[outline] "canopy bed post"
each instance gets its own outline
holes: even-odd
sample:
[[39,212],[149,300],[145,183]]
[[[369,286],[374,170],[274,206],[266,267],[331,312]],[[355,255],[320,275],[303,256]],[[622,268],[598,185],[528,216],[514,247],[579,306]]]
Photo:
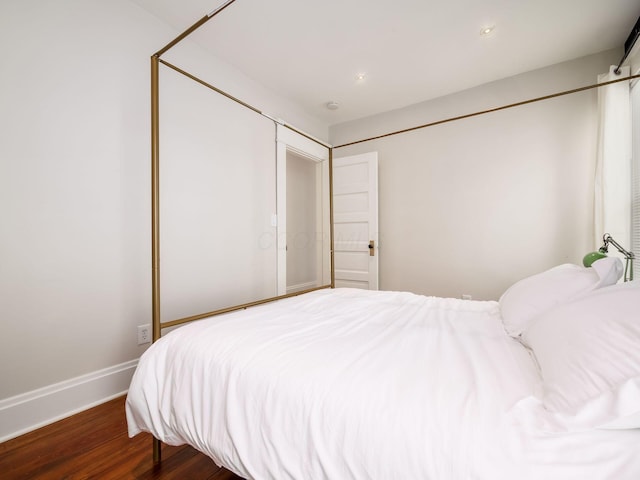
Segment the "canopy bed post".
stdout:
[[160,276],[159,253],[159,87],[158,76],[159,58],[156,54],[151,57],[151,171],[152,183],[151,187],[152,203],[152,216],[151,220],[152,236],[152,243],[151,247],[152,255],[152,337],[155,342],[160,336]]
[[[161,335],[160,304],[160,276],[159,253],[159,85],[158,78],[159,56],[156,54],[151,57],[151,171],[152,183],[151,187],[152,203],[152,243],[151,247],[152,255],[152,338],[153,342],[157,341]],[[161,460],[161,442],[153,437],[153,463],[158,464]]]
[[333,206],[333,147],[329,147],[329,152],[329,213],[330,235],[330,270],[331,278],[330,287],[335,289],[335,276],[334,265],[335,261],[334,254],[334,229]]
[[[159,256],[160,250],[159,209],[159,75],[159,66],[160,56],[189,35],[236,0],[229,0],[202,18],[151,57],[151,171],[152,183],[151,187],[152,205],[152,243],[151,247],[152,255],[152,339],[154,343],[161,337],[162,328],[160,314],[160,260]],[[153,437],[153,463],[158,464],[161,460],[161,441]]]

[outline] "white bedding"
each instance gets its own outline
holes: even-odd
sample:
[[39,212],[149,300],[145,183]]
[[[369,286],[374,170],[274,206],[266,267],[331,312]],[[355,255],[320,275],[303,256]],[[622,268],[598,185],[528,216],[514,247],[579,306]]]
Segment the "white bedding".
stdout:
[[566,434],[552,434],[536,431],[527,408],[541,380],[535,362],[522,344],[504,333],[498,303],[426,297],[408,293],[337,289],[320,291],[189,324],[170,333],[154,344],[141,358],[127,397],[127,418],[130,437],[145,430],[169,445],[189,443],[215,461],[246,479],[302,480],[395,479],[471,480],[640,479],[640,430],[611,431],[599,430]]

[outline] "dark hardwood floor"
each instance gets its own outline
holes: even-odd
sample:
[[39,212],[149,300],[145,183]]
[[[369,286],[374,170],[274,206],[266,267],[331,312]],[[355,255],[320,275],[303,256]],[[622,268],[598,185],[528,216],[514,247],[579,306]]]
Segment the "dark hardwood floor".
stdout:
[[162,463],[154,467],[152,459],[152,439],[150,435],[142,434],[128,439],[124,408],[125,397],[120,397],[104,404],[6,442],[0,444],[0,478],[4,480],[29,479],[167,479],[194,480],[206,479],[225,480],[243,480],[225,469],[218,468],[212,460],[188,446],[174,447],[162,445]]

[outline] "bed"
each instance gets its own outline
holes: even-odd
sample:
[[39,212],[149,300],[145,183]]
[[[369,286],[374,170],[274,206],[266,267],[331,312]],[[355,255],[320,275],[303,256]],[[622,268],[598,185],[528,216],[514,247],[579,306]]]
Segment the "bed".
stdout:
[[141,358],[127,397],[126,408],[130,437],[144,431],[169,445],[190,444],[229,470],[247,479],[577,479],[640,479],[640,291],[640,282],[616,284],[620,267],[614,259],[602,259],[591,268],[562,265],[515,283],[498,301],[474,301],[423,296],[405,292],[366,291],[346,288],[324,289],[187,324],[159,339]]
[[[160,462],[160,443],[191,445],[242,478],[261,480],[333,480],[364,479],[503,480],[640,479],[640,283],[617,284],[622,266],[612,258],[599,259],[589,268],[569,264],[561,265],[514,283],[498,301],[474,301],[423,296],[407,292],[377,292],[335,287],[332,157],[336,149],[629,80],[638,75],[442,120],[332,147],[160,58],[160,57],[235,1],[228,0],[151,56],[152,317],[154,343],[140,359],[127,396],[126,411],[130,437],[146,431],[154,436],[154,461]],[[159,71],[162,66],[272,121],[276,130],[288,130],[328,150],[330,284],[299,293],[269,298],[248,296],[250,302],[163,322],[160,317],[160,93]],[[178,327],[162,337],[162,329]]]

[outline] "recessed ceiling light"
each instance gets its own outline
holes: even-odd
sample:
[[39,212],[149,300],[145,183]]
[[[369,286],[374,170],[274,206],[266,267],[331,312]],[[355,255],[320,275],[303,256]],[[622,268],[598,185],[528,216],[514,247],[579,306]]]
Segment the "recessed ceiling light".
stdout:
[[489,26],[482,28],[480,32],[480,35],[483,36],[490,35],[488,34],[492,33],[495,28],[495,26]]
[[366,73],[362,72],[356,75],[356,80],[359,81],[363,81],[366,77]]
[[333,101],[330,101],[326,103],[326,108],[330,110],[336,110],[339,108],[339,104],[337,102]]

